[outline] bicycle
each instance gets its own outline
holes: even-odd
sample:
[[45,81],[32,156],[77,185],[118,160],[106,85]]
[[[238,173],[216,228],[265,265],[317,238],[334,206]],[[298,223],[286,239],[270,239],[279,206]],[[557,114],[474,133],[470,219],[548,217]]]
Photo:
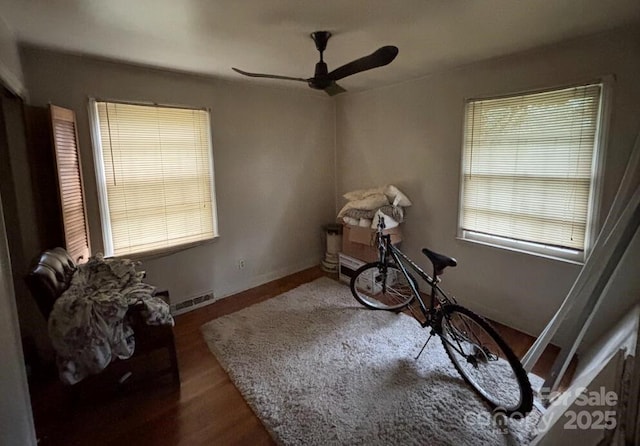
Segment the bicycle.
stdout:
[[[415,359],[419,358],[433,335],[439,336],[445,351],[464,380],[490,405],[494,412],[509,416],[514,415],[525,416],[531,411],[533,403],[533,393],[527,374],[515,354],[493,327],[482,317],[457,303],[455,297],[447,295],[439,285],[444,268],[457,266],[457,260],[425,248],[421,250],[433,264],[433,277],[428,274],[391,242],[390,235],[384,235],[384,221],[380,217],[376,233],[376,242],[379,253],[379,260],[364,265],[355,271],[350,283],[351,291],[358,302],[370,309],[399,312],[407,308],[423,328],[431,327],[430,335]],[[419,291],[418,282],[409,272],[409,267],[432,288],[428,308]],[[422,322],[411,305],[415,300],[424,319]]]

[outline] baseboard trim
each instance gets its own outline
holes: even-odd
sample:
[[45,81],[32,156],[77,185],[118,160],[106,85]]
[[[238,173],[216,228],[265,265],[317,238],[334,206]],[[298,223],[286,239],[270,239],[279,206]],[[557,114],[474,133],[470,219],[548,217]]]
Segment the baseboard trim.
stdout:
[[[226,298],[262,285],[272,281],[280,279],[307,269],[319,266],[321,264],[316,260],[305,261],[298,264],[253,277],[248,283],[238,288],[224,289],[216,294],[212,291],[204,295],[211,294],[212,298],[208,299],[203,299],[191,305],[181,305],[185,302],[199,300],[202,296],[197,297],[183,301],[171,306],[172,310],[171,313],[175,316],[190,312],[203,307],[214,303]],[[180,307],[175,309],[173,307]]]

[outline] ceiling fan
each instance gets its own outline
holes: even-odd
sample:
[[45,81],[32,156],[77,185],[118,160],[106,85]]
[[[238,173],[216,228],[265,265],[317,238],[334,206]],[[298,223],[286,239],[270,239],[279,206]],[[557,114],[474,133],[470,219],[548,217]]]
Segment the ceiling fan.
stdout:
[[245,76],[286,80],[306,82],[313,89],[323,90],[331,96],[347,91],[338,85],[336,81],[357,73],[386,65],[393,61],[397,55],[399,50],[394,46],[383,46],[371,54],[355,60],[329,72],[326,64],[323,59],[323,53],[326,48],[328,40],[331,36],[330,31],[317,31],[310,34],[320,54],[320,61],[316,63],[315,68],[314,76],[310,78],[301,78],[267,74],[247,72],[236,68],[231,68],[235,71]]

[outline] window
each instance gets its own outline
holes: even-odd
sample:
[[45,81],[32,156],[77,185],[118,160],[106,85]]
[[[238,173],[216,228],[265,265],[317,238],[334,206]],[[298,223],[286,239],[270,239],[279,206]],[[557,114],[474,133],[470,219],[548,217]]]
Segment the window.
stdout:
[[499,98],[467,101],[465,112],[465,133],[463,145],[463,167],[459,230],[461,238],[571,260],[582,261],[589,241],[589,223],[594,193],[595,162],[599,137],[603,84],[592,84],[544,92]]
[[90,104],[93,115],[94,144],[103,231],[105,255],[121,255],[164,250],[175,247],[188,245],[215,238],[217,234],[209,112],[205,110],[94,101]]

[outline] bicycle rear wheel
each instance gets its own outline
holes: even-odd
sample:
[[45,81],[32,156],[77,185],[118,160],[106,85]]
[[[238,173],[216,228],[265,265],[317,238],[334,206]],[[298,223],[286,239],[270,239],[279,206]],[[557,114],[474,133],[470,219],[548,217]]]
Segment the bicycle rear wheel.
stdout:
[[[400,268],[394,265],[385,265],[380,262],[373,262],[364,265],[356,271],[354,275],[351,279],[350,285],[353,296],[363,305],[371,309],[396,311],[404,308],[411,303],[414,297],[410,284]],[[417,291],[417,282],[410,276],[414,285]]]
[[466,308],[456,305],[447,305],[442,309],[441,330],[441,339],[444,347],[455,367],[461,375],[495,411],[509,415],[516,414],[524,416],[531,411],[533,402],[533,393],[528,377],[520,362],[508,345],[486,320]]

